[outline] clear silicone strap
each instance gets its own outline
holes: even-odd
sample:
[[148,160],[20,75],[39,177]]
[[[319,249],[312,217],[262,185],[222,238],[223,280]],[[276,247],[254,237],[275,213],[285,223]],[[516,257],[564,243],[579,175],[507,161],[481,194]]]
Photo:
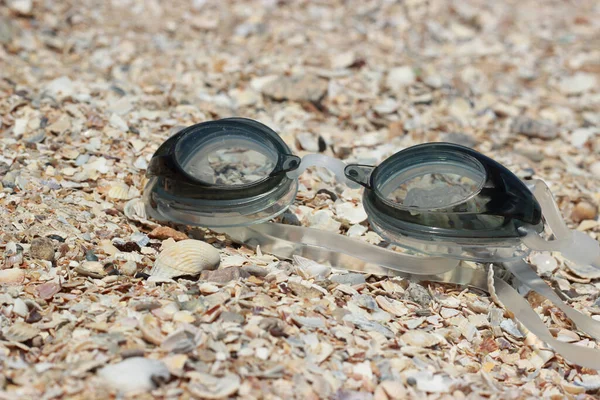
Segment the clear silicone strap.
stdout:
[[600,369],[600,350],[573,344],[565,343],[555,339],[539,317],[526,300],[513,288],[507,283],[500,279],[494,279],[494,286],[496,295],[506,308],[512,312],[515,316],[527,329],[541,340],[545,342],[568,361],[583,367],[594,369]]
[[520,282],[542,295],[551,301],[571,319],[576,325],[578,329],[586,333],[596,339],[600,341],[600,322],[593,319],[579,312],[563,302],[550,286],[549,286],[534,272],[528,264],[521,260],[520,261],[508,262],[502,263],[510,272],[518,278]]
[[[453,269],[459,264],[458,260],[438,257],[416,256],[395,252],[335,233],[310,228],[272,223],[263,223],[246,227],[220,228],[214,230],[228,235],[233,239],[251,246],[260,245],[262,249],[277,256],[291,258],[292,255],[303,255],[321,262],[327,261],[336,266],[353,270],[359,270],[368,264],[375,266],[383,266],[390,270],[413,275],[434,275],[443,274]],[[313,258],[318,255],[318,259]]]
[[555,237],[555,239],[550,241],[546,240],[533,230],[525,230],[526,234],[522,239],[523,243],[528,247],[534,250],[547,251],[560,251],[564,257],[580,265],[591,265],[600,269],[600,243],[583,232],[571,230],[569,229],[563,219],[559,209],[547,185],[542,180],[535,180],[528,185],[534,194],[542,209],[543,216]]

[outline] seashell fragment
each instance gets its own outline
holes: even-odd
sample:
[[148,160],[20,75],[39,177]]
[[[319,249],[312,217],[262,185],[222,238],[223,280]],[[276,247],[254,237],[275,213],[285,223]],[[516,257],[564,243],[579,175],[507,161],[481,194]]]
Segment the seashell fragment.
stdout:
[[36,336],[40,333],[39,329],[34,327],[29,324],[22,322],[16,322],[7,328],[3,331],[3,335],[7,340],[11,341],[20,342],[24,342]]
[[314,261],[300,256],[294,255],[293,258],[298,266],[298,273],[306,279],[311,278],[316,278],[323,279],[330,275],[331,271],[331,267],[323,265]]
[[39,297],[43,299],[50,299],[61,290],[61,285],[59,281],[50,281],[35,287]]
[[337,217],[342,221],[347,223],[351,225],[359,224],[367,219],[367,215],[364,209],[361,205],[356,205],[350,202],[344,202],[336,205],[335,209]]
[[130,200],[125,204],[124,209],[124,213],[127,218],[131,220],[135,221],[152,228],[160,227],[160,225],[152,221],[148,220],[148,215],[144,201],[140,198],[135,198]]
[[111,187],[108,192],[108,197],[112,199],[123,200],[128,200],[132,197],[128,194],[130,193],[130,189],[128,185],[123,183],[116,183],[111,186]]
[[14,242],[7,242],[5,250],[5,263],[3,268],[11,268],[14,266],[19,267],[23,262],[23,247],[19,245]]
[[421,347],[430,347],[441,343],[441,339],[437,336],[433,334],[417,330],[411,330],[413,331],[408,331],[399,338],[405,343],[410,346]]
[[22,284],[25,278],[25,274],[24,270],[16,268],[12,268],[10,269],[0,270],[0,285],[17,285]]
[[380,295],[375,298],[377,303],[383,310],[388,312],[396,316],[402,316],[408,314],[409,311],[407,307],[399,301],[392,299]]
[[242,381],[239,376],[235,374],[227,374],[221,378],[206,374],[202,374],[201,382],[193,382],[188,385],[188,389],[192,395],[205,399],[222,399],[234,395],[238,390]]
[[103,266],[100,262],[96,261],[87,261],[74,268],[74,271],[83,276],[91,277],[96,279],[100,279],[108,275]]
[[220,260],[219,251],[212,246],[204,242],[197,240],[189,239],[180,241],[164,249],[158,256],[150,273],[153,277],[160,278],[172,278],[184,275],[190,275],[194,276],[199,274],[204,270],[214,270],[219,266]]
[[13,313],[19,316],[24,318],[28,316],[29,310],[25,302],[20,298],[16,298],[14,301],[13,306]]

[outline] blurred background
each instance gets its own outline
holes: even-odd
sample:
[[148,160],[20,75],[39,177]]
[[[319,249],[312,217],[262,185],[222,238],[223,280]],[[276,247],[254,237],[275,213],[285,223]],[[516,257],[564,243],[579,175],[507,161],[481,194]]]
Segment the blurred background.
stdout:
[[[513,150],[527,162],[538,162],[564,148],[554,145],[556,139],[564,139],[574,152],[586,147],[598,151],[600,44],[600,7],[596,1],[437,1],[271,1],[60,1],[4,0],[0,4],[0,52],[1,130],[16,135],[40,135],[37,124],[43,120],[49,140],[80,134],[91,129],[105,132],[98,139],[114,149],[114,139],[134,134],[151,143],[144,153],[149,156],[163,138],[184,126],[204,120],[236,115],[256,118],[278,131],[292,146],[309,151],[323,150],[323,142],[340,157],[379,158],[411,143],[440,140],[454,141],[488,151],[502,148]],[[72,117],[76,107],[85,119]]]

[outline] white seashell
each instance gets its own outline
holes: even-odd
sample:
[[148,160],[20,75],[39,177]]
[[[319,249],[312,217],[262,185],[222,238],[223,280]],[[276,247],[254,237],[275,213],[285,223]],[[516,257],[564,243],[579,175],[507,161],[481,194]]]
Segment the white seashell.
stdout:
[[125,204],[124,209],[124,213],[127,218],[134,221],[139,222],[143,224],[152,228],[158,227],[160,225],[152,221],[148,220],[148,215],[146,210],[146,206],[141,198],[135,198],[130,200]]
[[109,189],[108,193],[108,197],[113,199],[122,200],[126,200],[130,199],[129,193],[130,189],[128,185],[123,183],[116,183]]
[[214,270],[220,265],[220,258],[219,251],[212,246],[204,242],[197,240],[189,239],[180,241],[164,249],[158,256],[150,273],[153,277],[168,278],[172,278],[184,275],[198,275],[204,270]]
[[10,269],[0,270],[0,285],[17,285],[22,284],[25,278],[25,274],[24,270],[17,268],[12,268]]
[[29,311],[27,306],[25,302],[21,299],[17,297],[14,301],[13,306],[13,313],[24,318],[28,315]]
[[144,202],[141,198],[135,198],[137,199],[132,199],[127,202],[124,208],[124,212],[127,218],[135,220],[142,219],[146,219],[147,215]]
[[162,361],[138,357],[133,357],[112,365],[107,365],[98,371],[98,376],[102,378],[110,387],[122,392],[135,392],[150,391],[156,388],[156,382],[165,381],[170,377],[170,373],[166,366]]

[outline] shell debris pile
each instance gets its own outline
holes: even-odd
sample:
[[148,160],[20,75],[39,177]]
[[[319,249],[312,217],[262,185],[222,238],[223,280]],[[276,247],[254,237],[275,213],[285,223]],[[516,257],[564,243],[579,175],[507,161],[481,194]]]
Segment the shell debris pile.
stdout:
[[[498,160],[522,178],[545,179],[570,227],[599,239],[600,173],[600,8],[595,0],[541,2],[537,0],[321,1],[226,0],[121,1],[5,0],[0,5],[0,398],[30,399],[149,398],[335,399],[594,398],[600,394],[600,374],[568,364],[495,305],[487,295],[469,289],[351,273],[299,257],[287,260],[231,243],[227,237],[202,229],[157,223],[141,201],[150,158],[163,141],[190,124],[236,115],[256,119],[278,131],[296,155],[318,152],[357,164],[377,164],[398,150],[426,141],[447,141],[470,146]],[[383,240],[369,227],[361,202],[361,191],[340,185],[329,171],[311,168],[300,177],[297,200],[277,221],[332,231],[380,246]],[[531,264],[575,308],[600,320],[600,277],[595,272],[566,262],[558,254],[531,254]],[[574,328],[564,314],[544,298],[533,292],[523,294],[557,339],[595,349],[600,344]]]

